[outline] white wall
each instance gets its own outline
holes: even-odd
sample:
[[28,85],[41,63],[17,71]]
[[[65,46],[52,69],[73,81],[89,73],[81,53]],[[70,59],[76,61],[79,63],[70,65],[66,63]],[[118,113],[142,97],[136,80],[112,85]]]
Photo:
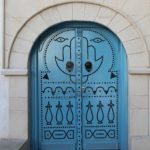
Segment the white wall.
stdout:
[[8,79],[5,77],[1,75],[0,76],[0,138],[6,138],[8,137],[9,123],[9,111],[8,107],[9,109],[8,93]]
[[[9,123],[9,111],[8,107],[9,109],[8,93],[8,78],[0,74],[0,138],[6,138],[8,137]],[[3,40],[3,16],[2,18],[3,12],[3,0],[0,0],[0,71],[1,73],[2,65],[2,60],[3,42],[2,44]]]
[[4,29],[2,29],[3,27],[3,16],[2,18],[3,12],[3,7],[2,3],[3,5],[2,1],[4,0],[0,0],[0,70],[2,67],[2,44],[3,46],[2,42],[3,34],[2,36],[3,32],[2,30]]

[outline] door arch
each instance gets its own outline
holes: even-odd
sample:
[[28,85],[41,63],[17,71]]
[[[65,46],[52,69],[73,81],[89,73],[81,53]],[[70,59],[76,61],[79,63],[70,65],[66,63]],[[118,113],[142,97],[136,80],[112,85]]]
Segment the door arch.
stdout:
[[56,25],[47,30],[38,38],[33,47],[30,60],[30,87],[31,102],[30,100],[31,123],[30,127],[31,143],[32,150],[47,150],[51,148],[54,150],[96,150],[94,149],[100,150],[105,149],[109,150],[113,149],[120,150],[128,150],[128,116],[127,93],[127,60],[125,50],[117,36],[104,26],[90,22],[83,22],[75,21],[73,22],[67,22]]

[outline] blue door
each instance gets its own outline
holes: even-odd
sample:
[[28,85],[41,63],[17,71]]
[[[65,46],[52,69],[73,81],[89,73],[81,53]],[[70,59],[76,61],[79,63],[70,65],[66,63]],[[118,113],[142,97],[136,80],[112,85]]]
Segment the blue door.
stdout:
[[31,108],[32,112],[31,119],[31,140],[32,150],[127,150],[128,145],[127,114],[127,79],[126,56],[124,48],[119,40],[111,31],[104,27],[94,23],[82,22],[71,22],[55,26],[48,30],[38,39],[33,48],[33,51],[31,65],[31,80],[32,84],[31,93],[32,97]]

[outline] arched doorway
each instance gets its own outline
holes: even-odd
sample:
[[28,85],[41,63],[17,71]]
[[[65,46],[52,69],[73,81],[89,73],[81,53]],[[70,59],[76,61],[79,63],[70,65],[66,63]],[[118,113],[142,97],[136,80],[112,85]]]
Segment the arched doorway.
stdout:
[[115,34],[105,27],[92,22],[75,22],[65,22],[52,27],[46,31],[38,38],[33,47],[31,55],[30,71],[31,103],[31,127],[31,140],[32,150],[47,150],[51,149],[56,150],[101,150],[105,149],[110,150],[128,150],[128,132],[127,81],[127,64],[125,51],[120,41]]

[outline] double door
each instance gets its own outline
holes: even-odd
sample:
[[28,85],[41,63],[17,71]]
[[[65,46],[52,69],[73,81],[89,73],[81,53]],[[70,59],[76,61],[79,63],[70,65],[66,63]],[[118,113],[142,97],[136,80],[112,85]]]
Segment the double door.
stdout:
[[113,34],[108,32],[106,28],[98,28],[78,26],[70,26],[55,30],[43,39],[43,41],[38,48],[36,59],[37,67],[36,66],[38,77],[36,83],[37,93],[37,125],[37,132],[38,149],[42,150],[112,150],[119,149],[119,109],[121,102],[119,98],[120,87],[118,83],[120,77],[119,75],[121,58],[120,41],[115,38]]

